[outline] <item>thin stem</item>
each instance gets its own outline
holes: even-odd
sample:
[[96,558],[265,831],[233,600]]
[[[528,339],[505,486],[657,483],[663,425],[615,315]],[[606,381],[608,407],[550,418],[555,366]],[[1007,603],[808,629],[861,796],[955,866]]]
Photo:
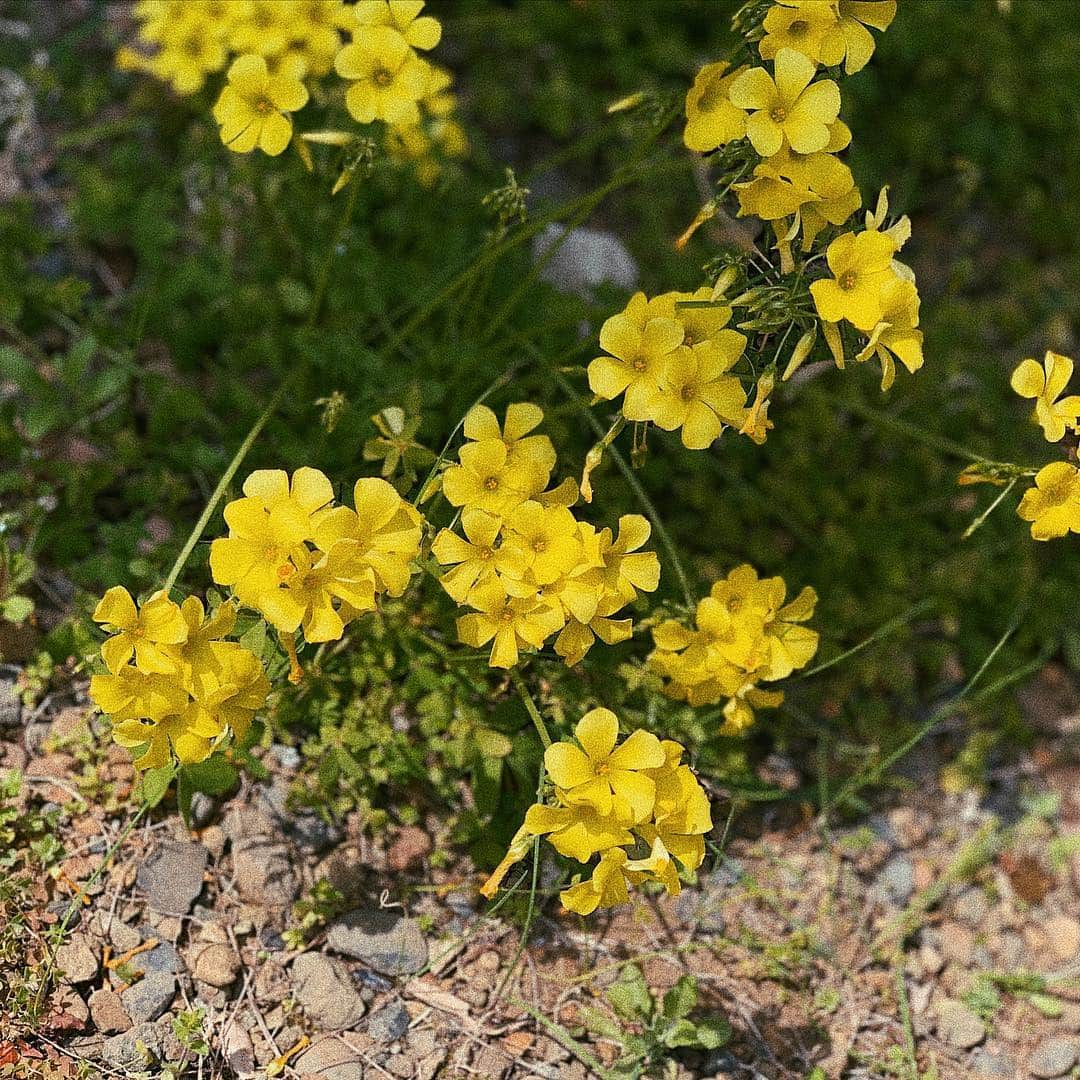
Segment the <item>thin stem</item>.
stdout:
[[[552,742],[541,714],[529,690],[521,676],[515,668],[509,669],[509,675],[536,729],[545,750],[551,746]],[[541,773],[541,785],[544,777]]]
[[[887,769],[904,756],[928,735],[943,721],[955,713],[1004,646],[1018,628],[1027,609],[1024,604],[1016,613],[1005,631],[987,655],[976,672],[955,696],[938,708],[916,732],[897,748],[862,775],[852,779],[833,797],[828,805],[822,807],[819,819],[823,824],[827,813],[832,806],[847,800],[868,784],[877,782]],[[996,683],[991,689],[1000,689]]]
[[[219,481],[172,567],[163,586],[165,592],[169,593],[229,487],[236,473],[256,440],[282,401],[299,369],[295,366],[284,379],[240,445]],[[355,207],[360,185],[353,186],[341,217],[334,231],[316,283],[304,328],[311,329],[317,321],[330,278],[335,254]]]
[[982,514],[978,516],[964,532],[961,536],[961,540],[967,540],[988,518],[1017,484],[1019,477],[1013,477],[1003,488]]
[[166,593],[170,591],[203,533],[251,447],[282,401],[291,379],[286,377],[237,450],[214,490],[210,498],[177,557],[165,581],[163,588]]
[[810,678],[855,655],[890,633],[895,629],[908,623],[933,606],[933,600],[925,599],[904,612],[883,624],[870,635],[859,643],[836,656],[805,671],[795,681],[800,681]]

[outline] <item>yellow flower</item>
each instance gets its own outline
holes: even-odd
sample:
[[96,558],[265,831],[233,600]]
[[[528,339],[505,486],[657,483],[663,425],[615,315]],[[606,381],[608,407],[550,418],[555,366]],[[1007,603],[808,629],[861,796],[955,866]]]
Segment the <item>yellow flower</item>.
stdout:
[[193,701],[181,713],[168,715],[155,722],[147,719],[129,720],[115,725],[112,732],[114,740],[120,745],[133,750],[145,746],[141,755],[136,756],[133,763],[137,769],[159,768],[171,761],[171,751],[175,751],[177,759],[183,764],[193,764],[205,760],[212,752],[214,740],[223,734],[223,727]]
[[466,443],[459,450],[459,464],[449,467],[442,476],[443,494],[452,506],[476,508],[501,516],[540,492],[543,485],[537,485],[537,475],[528,468],[514,467],[509,464],[509,452],[503,440],[486,439],[482,441]]
[[509,597],[496,577],[476,586],[467,601],[477,611],[458,617],[457,622],[458,637],[465,644],[479,649],[492,642],[489,664],[493,667],[510,668],[518,662],[520,649],[524,647],[541,648],[547,638],[561,629],[564,619],[557,606],[541,599]]
[[228,728],[236,738],[242,738],[249,728],[254,712],[264,704],[270,688],[270,683],[257,657],[238,642],[213,642],[211,646],[214,663],[197,669],[191,682],[190,691],[198,708],[206,716],[199,724],[204,731],[209,727],[207,720],[223,729]]
[[355,545],[348,557],[359,561],[371,571],[376,591],[396,597],[404,592],[412,575],[412,561],[418,556],[423,529],[421,516],[385,479],[368,477],[357,480],[353,491],[355,511],[345,507],[336,507],[316,515],[313,538],[317,547],[332,555],[338,543],[344,541]]
[[639,729],[618,746],[618,719],[609,709],[599,708],[586,713],[576,725],[575,734],[582,748],[566,742],[553,743],[545,752],[545,766],[553,782],[562,792],[562,798],[568,805],[588,805],[605,817],[613,815],[620,823],[635,824],[644,821],[651,814],[655,798],[655,783],[643,770],[660,767],[665,759],[659,740],[649,732]]
[[645,841],[651,845],[659,838],[668,853],[678,859],[688,872],[697,869],[704,860],[705,848],[704,835],[712,829],[711,809],[708,798],[689,766],[680,764],[683,747],[674,741],[665,740],[662,744],[666,757],[665,764],[650,773],[656,785],[656,801],[652,823],[639,826],[639,831]]
[[507,407],[504,423],[501,428],[495,413],[485,405],[474,405],[466,415],[463,424],[463,433],[466,439],[477,442],[501,439],[507,450],[506,464],[509,469],[533,472],[538,479],[538,490],[544,490],[556,462],[556,453],[548,435],[529,435],[543,420],[543,411],[536,405],[529,403],[515,403]]
[[1057,442],[1063,438],[1068,427],[1078,430],[1080,417],[1080,396],[1070,396],[1059,400],[1073,374],[1074,364],[1071,358],[1047,350],[1042,367],[1034,359],[1024,359],[1011,376],[1011,388],[1020,396],[1035,400],[1035,417],[1048,441]]
[[199,16],[182,18],[168,23],[161,36],[162,50],[151,62],[151,68],[157,76],[171,82],[177,94],[194,94],[202,87],[208,74],[222,69],[227,61],[227,52],[216,29]]
[[690,449],[706,449],[719,437],[724,424],[738,426],[746,419],[746,393],[739,379],[727,373],[743,353],[747,339],[736,331],[723,330],[715,337],[692,347],[682,347],[669,356],[659,399],[654,410],[654,422],[669,432],[680,428],[683,445]]
[[223,144],[235,152],[246,153],[258,148],[270,156],[282,154],[292,137],[292,122],[286,114],[302,108],[308,102],[308,92],[300,80],[283,73],[271,76],[264,57],[253,54],[246,54],[237,58],[229,68],[228,81],[213,109],[213,114],[221,128],[220,134]]
[[[764,627],[768,656],[756,673],[764,680],[775,681],[788,677],[793,671],[805,667],[816,653],[819,641],[819,633],[800,624],[812,618],[817,601],[817,594],[812,587],[806,586],[793,601],[779,609]],[[771,579],[779,583],[781,600],[786,589],[781,578]]]
[[741,74],[730,87],[730,99],[737,107],[753,111],[747,121],[746,133],[755,150],[764,157],[770,157],[780,151],[785,139],[798,153],[811,153],[824,150],[829,141],[829,127],[837,118],[840,106],[840,93],[834,81],[824,79],[810,85],[817,68],[813,61],[791,49],[782,49],[777,53],[774,65],[775,79],[763,68],[751,68]]
[[400,33],[411,47],[422,50],[430,50],[438,44],[442,33],[441,25],[434,17],[419,15],[424,6],[424,0],[358,0],[353,9],[356,22],[365,30],[370,27],[390,27]]
[[134,654],[136,668],[147,674],[170,674],[176,671],[177,660],[168,647],[178,645],[186,639],[188,630],[180,609],[164,592],[157,592],[138,610],[128,590],[115,585],[106,592],[93,613],[93,620],[116,631],[101,647],[101,654],[110,672],[116,675]]
[[774,59],[781,48],[790,48],[806,56],[816,63],[821,61],[820,51],[822,43],[828,33],[836,29],[838,21],[835,5],[825,0],[799,0],[791,5],[778,4],[770,8],[763,21],[765,36],[759,43],[760,54],[764,60]]
[[550,806],[539,804],[529,808],[525,818],[525,829],[533,836],[546,834],[553,847],[562,855],[584,863],[594,855],[616,846],[633,844],[633,836],[626,827],[613,817],[602,817],[591,806]]
[[1031,535],[1033,539],[1043,541],[1064,536],[1070,532],[1080,533],[1080,473],[1074,466],[1062,461],[1057,461],[1044,466],[1035,476],[1035,486],[1025,492],[1017,510],[1021,519],[1031,523]]
[[145,718],[155,722],[185,707],[189,695],[175,677],[165,675],[146,674],[127,664],[114,674],[92,675],[90,685],[90,696],[95,705],[116,722]]
[[[324,555],[317,557],[302,545],[290,556],[296,571],[287,579],[285,594],[274,606],[273,613],[277,619],[266,616],[278,629],[291,634],[302,624],[305,638],[308,642],[322,642],[341,639],[347,619],[360,612],[375,609],[375,579],[362,544],[355,540],[340,540]],[[335,599],[346,605],[343,615],[335,605]]]
[[534,594],[537,587],[551,584],[577,566],[582,554],[582,550],[577,521],[566,507],[545,507],[534,501],[527,501],[508,513],[501,551],[514,560],[514,564]]
[[593,913],[598,907],[605,908],[621,905],[629,901],[626,876],[624,872],[629,860],[626,851],[620,847],[614,847],[603,854],[590,879],[560,892],[560,899],[567,910],[584,916]]
[[620,314],[607,319],[600,331],[600,346],[610,355],[597,357],[588,366],[589,389],[601,398],[611,400],[624,393],[622,411],[627,420],[640,421],[652,419],[666,371],[667,359],[674,350],[681,346],[685,331],[680,323],[670,318],[651,318],[640,328],[628,315]]
[[418,103],[426,92],[431,70],[429,65],[418,57],[399,31],[389,26],[373,26],[364,29],[357,39],[342,48],[335,59],[335,69],[341,77],[352,82],[346,93],[346,105],[351,116],[361,124],[381,120],[389,124],[417,124],[421,118]]
[[240,12],[234,16],[229,36],[229,45],[233,52],[257,54],[265,58],[277,56],[285,52],[289,44],[294,23],[295,10],[292,5],[283,4],[278,0],[247,0],[243,5],[236,5]]
[[746,132],[746,113],[731,102],[728,95],[731,85],[745,68],[741,67],[731,71],[725,60],[703,66],[687,94],[685,104],[687,123],[684,132],[684,143],[691,151],[708,152],[743,137]]
[[638,594],[637,590],[653,593],[659,584],[660,567],[656,552],[642,552],[638,550],[650,539],[651,525],[642,515],[631,514],[620,516],[617,537],[613,539],[612,530],[606,527],[597,534],[597,553],[602,566],[596,575],[606,595],[618,597],[620,607],[634,600]]
[[832,323],[846,319],[858,329],[869,332],[882,320],[882,288],[892,275],[891,264],[896,248],[896,242],[885,233],[873,229],[858,233],[845,233],[831,242],[826,253],[827,263],[834,277],[813,282],[810,287],[818,314],[824,321]]
[[[915,283],[896,277],[887,278],[880,291],[881,319],[875,327],[865,348],[857,354],[856,360],[864,361],[876,353],[882,366],[882,390],[889,390],[895,378],[895,356],[912,373],[923,366],[923,332],[918,329],[920,301]],[[1080,398],[1075,398],[1077,405],[1080,413]]]
[[[640,859],[626,861],[623,870],[628,880],[635,885],[645,881],[656,881],[663,885],[669,895],[678,896],[681,891],[681,884],[676,867],[669,852],[658,834],[652,837],[650,854]],[[643,831],[652,831],[646,827]]]
[[225,507],[224,516],[230,530],[229,537],[213,540],[210,553],[210,566],[215,583],[231,586],[240,602],[259,609],[276,627],[297,626],[301,613],[296,602],[283,587],[296,570],[291,557],[301,551],[304,542],[312,537],[315,518],[332,499],[333,490],[328,479],[319,470],[303,467],[294,472],[292,481],[283,470],[259,470],[251,474],[244,483],[244,498],[232,501]]
[[[692,346],[715,338],[730,320],[733,311],[729,306],[714,302],[713,289],[709,286],[703,286],[693,292],[668,292],[644,302],[644,293],[638,293],[632,298],[624,313],[632,316],[642,329],[647,319],[659,317],[674,319],[683,327],[683,345]],[[680,302],[711,302],[709,307],[679,307]]]
[[432,544],[432,554],[440,565],[453,567],[441,575],[440,582],[447,594],[458,603],[464,603],[474,587],[494,575],[496,557],[499,550],[496,545],[501,528],[501,519],[476,508],[465,508],[460,516],[465,539],[448,529],[441,530]]
[[[836,66],[846,58],[845,71],[849,75],[862,69],[872,56],[875,46],[874,38],[865,27],[870,26],[882,31],[888,28],[895,16],[897,8],[896,0],[838,0],[838,24],[826,33],[820,44],[820,61],[828,66]],[[789,0],[779,0],[783,4]]]
[[190,685],[196,673],[218,665],[217,649],[218,643],[232,632],[236,619],[236,605],[232,602],[224,602],[213,612],[208,615],[201,600],[194,596],[188,596],[180,606],[182,616],[187,626],[187,633],[184,641],[175,651],[182,682],[186,685]]
[[763,373],[757,380],[754,400],[747,410],[739,433],[746,435],[759,446],[766,441],[768,431],[774,429],[774,424],[768,417],[769,397],[775,385],[775,376],[771,369]]

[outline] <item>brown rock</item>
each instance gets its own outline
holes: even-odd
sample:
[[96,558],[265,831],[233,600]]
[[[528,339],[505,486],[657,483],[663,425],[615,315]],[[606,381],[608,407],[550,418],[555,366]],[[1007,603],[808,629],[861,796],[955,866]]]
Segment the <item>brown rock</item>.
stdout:
[[1049,947],[1056,959],[1061,962],[1067,962],[1075,958],[1080,952],[1080,920],[1064,915],[1058,915],[1047,920],[1043,925],[1049,940]]
[[119,994],[110,989],[99,989],[89,996],[88,1003],[90,1015],[97,1030],[105,1034],[126,1032],[131,1028],[132,1023],[124,1008]]
[[972,961],[975,948],[975,936],[972,930],[956,922],[947,922],[941,928],[941,952],[947,960],[962,966],[968,966]]
[[387,859],[390,868],[400,872],[418,867],[431,852],[433,845],[431,838],[425,830],[417,826],[405,826],[399,832],[388,850]]
[[240,961],[231,947],[224,944],[209,944],[199,951],[195,959],[193,973],[196,979],[215,987],[224,988],[232,983],[240,969]]

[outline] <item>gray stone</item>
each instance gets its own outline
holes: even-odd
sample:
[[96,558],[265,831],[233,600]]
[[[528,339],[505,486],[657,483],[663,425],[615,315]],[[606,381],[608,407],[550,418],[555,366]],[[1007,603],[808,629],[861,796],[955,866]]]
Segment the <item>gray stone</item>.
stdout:
[[540,272],[540,278],[562,291],[587,298],[591,297],[596,286],[608,281],[621,289],[629,290],[637,283],[638,269],[633,258],[620,240],[609,232],[583,227],[567,230],[562,226],[551,222],[533,241],[533,261],[539,261],[557,245],[549,260]]
[[937,1032],[940,1038],[949,1045],[961,1049],[970,1049],[985,1039],[986,1031],[984,1022],[963,1004],[957,1001],[945,1000],[938,1008]]
[[1063,1038],[1050,1038],[1042,1041],[1033,1051],[1028,1062],[1028,1068],[1031,1074],[1041,1080],[1049,1080],[1068,1074],[1076,1063],[1080,1054],[1080,1043],[1073,1039]]
[[294,996],[310,1020],[321,1027],[337,1030],[353,1027],[364,1015],[366,1008],[363,1000],[352,984],[347,969],[341,963],[319,953],[310,952],[299,955],[292,965]]
[[175,995],[177,985],[175,976],[165,972],[153,972],[146,975],[121,993],[121,998],[125,1010],[135,1024],[155,1020],[170,1008]]
[[[181,975],[185,972],[185,965],[174,945],[166,941],[161,941],[154,948],[138,953],[125,962],[121,967],[110,970],[109,979],[114,987],[124,986],[134,978],[155,974]],[[141,936],[145,941],[155,940],[154,931],[143,928]]]
[[274,743],[269,749],[270,754],[274,756],[282,768],[291,771],[295,771],[299,766],[301,762],[301,756],[299,750],[295,747]]
[[934,946],[929,944],[924,944],[919,948],[918,959],[923,971],[929,975],[936,975],[942,970],[945,962],[944,958]]
[[104,1063],[120,1070],[134,1072],[145,1069],[161,1056],[162,1048],[162,1031],[156,1024],[145,1022],[136,1025],[126,1032],[109,1038],[102,1044],[100,1053]]
[[1001,1080],[1013,1080],[1016,1074],[1016,1063],[1005,1051],[988,1047],[976,1050],[973,1054],[971,1060],[971,1067],[975,1076],[989,1078],[1001,1078]]
[[189,812],[191,825],[196,829],[201,829],[210,824],[218,810],[218,801],[210,796],[203,792],[195,792],[192,796]]
[[990,912],[990,905],[983,891],[978,888],[972,887],[964,890],[953,902],[953,912],[957,920],[973,929],[979,929]]
[[201,891],[209,853],[202,844],[185,841],[170,841],[165,843],[143,863],[138,872],[137,884],[149,893],[149,905],[152,910],[165,915],[186,915]]
[[387,1044],[395,1042],[402,1037],[408,1029],[411,1019],[408,1012],[400,1002],[393,1002],[382,1007],[370,1016],[367,1027],[367,1033],[377,1042]]
[[21,698],[18,691],[17,683],[13,679],[4,678],[0,680],[0,727],[17,727],[21,721]]
[[90,947],[85,937],[77,935],[69,942],[61,946],[56,953],[56,964],[66,982],[76,985],[91,982],[98,972],[98,957]]
[[316,1041],[291,1063],[293,1068],[300,1076],[316,1076],[321,1080],[364,1080],[365,1070],[359,1053],[351,1048],[342,1040],[332,1037],[326,1037]]
[[256,837],[242,841],[234,847],[233,858],[234,882],[238,893],[244,901],[269,908],[282,909],[289,907],[298,894],[300,885],[293,863],[292,853],[287,844],[266,838]]
[[915,889],[915,875],[913,862],[905,855],[897,854],[888,860],[878,875],[877,884],[882,894],[895,905],[902,906],[908,901]]
[[112,947],[116,953],[125,953],[137,947],[142,941],[140,932],[136,929],[118,918],[112,918],[108,925],[108,934]]
[[356,910],[343,916],[329,926],[327,940],[329,947],[335,951],[360,960],[379,973],[392,976],[411,974],[424,967],[428,960],[428,944],[421,931],[418,921],[389,910]]
[[716,934],[723,934],[726,929],[726,920],[719,910],[727,891],[714,888],[704,892],[695,888],[685,888],[675,902],[676,913],[682,922],[695,925],[699,930]]

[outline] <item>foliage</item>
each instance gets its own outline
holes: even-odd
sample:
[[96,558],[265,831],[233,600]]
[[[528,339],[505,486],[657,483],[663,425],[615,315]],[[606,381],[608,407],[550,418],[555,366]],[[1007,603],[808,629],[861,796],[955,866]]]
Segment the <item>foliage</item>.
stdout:
[[578,1008],[579,1018],[584,1029],[594,1036],[614,1041],[622,1051],[611,1070],[611,1075],[632,1077],[657,1074],[671,1058],[672,1053],[681,1050],[715,1050],[726,1044],[733,1034],[730,1024],[720,1014],[693,1015],[697,1009],[699,995],[697,981],[693,975],[684,975],[661,996],[654,995],[647,985],[640,967],[631,963],[622,967],[618,978],[605,990],[604,996],[615,1017],[602,1010],[591,1007]]
[[[57,662],[91,652],[85,626],[59,625],[66,597],[85,615],[105,587],[122,580],[137,594],[157,587],[237,444],[286,375],[292,387],[249,456],[250,466],[310,463],[337,479],[380,470],[402,491],[424,478],[434,455],[473,400],[512,365],[515,398],[544,403],[549,434],[566,460],[581,463],[597,436],[550,368],[586,364],[598,350],[576,336],[583,321],[596,328],[629,298],[604,285],[589,300],[561,293],[532,276],[531,241],[550,215],[608,228],[627,241],[647,293],[694,287],[717,250],[706,225],[678,252],[671,243],[701,200],[693,165],[653,121],[684,94],[703,58],[724,53],[732,4],[533,1],[528,15],[480,0],[441,7],[474,155],[437,181],[438,225],[432,224],[432,190],[383,159],[332,201],[337,164],[317,158],[313,177],[296,161],[223,154],[208,91],[178,99],[111,65],[122,31],[104,8],[32,35],[50,62],[36,64],[26,43],[5,38],[5,61],[25,84],[39,126],[58,151],[55,172],[28,179],[0,213],[0,487],[7,580],[0,592],[28,633],[49,635],[22,654],[0,634],[5,659],[45,650]],[[904,744],[922,708],[976,669],[1022,604],[1024,618],[994,664],[997,675],[1061,648],[1080,589],[1080,566],[1033,543],[1010,514],[994,514],[965,541],[959,537],[990,500],[952,485],[967,453],[1014,461],[1040,461],[1041,440],[1008,390],[1008,373],[1023,356],[1071,347],[1080,289],[1075,200],[1080,164],[1070,125],[1080,106],[1070,64],[1080,42],[1078,14],[1033,2],[906,2],[869,65],[843,83],[845,117],[855,134],[846,160],[864,192],[891,184],[890,201],[915,219],[906,254],[921,283],[927,368],[880,400],[870,372],[806,369],[774,391],[785,419],[762,446],[740,438],[689,458],[677,435],[655,434],[636,473],[695,581],[716,581],[742,560],[818,591],[822,658],[830,659],[924,599],[930,607],[879,643],[812,679],[790,681],[785,706],[748,738],[716,737],[716,718],[665,699],[634,642],[590,654],[590,669],[575,674],[541,661],[542,706],[559,730],[595,703],[615,709],[629,727],[656,726],[698,747],[694,765],[738,796],[775,797],[752,770],[766,748],[819,749],[813,760],[829,785]],[[419,796],[454,816],[455,836],[493,863],[534,796],[540,756],[524,709],[497,678],[449,653],[446,598],[410,593],[366,619],[345,650],[328,649],[297,693],[275,695],[262,739],[299,744],[310,801],[337,814],[359,804],[375,826]],[[594,472],[596,520],[614,521],[629,505],[612,456]],[[506,165],[532,194],[494,233],[485,197],[503,186]],[[1015,706],[973,706],[975,720],[1020,738]],[[315,330],[305,324],[327,249],[337,253]],[[604,115],[612,100],[644,89],[655,109]],[[596,204],[581,200],[597,181],[619,173],[628,179]],[[668,615],[682,602],[668,573],[657,595]],[[437,295],[477,258],[489,260],[438,304]],[[207,547],[198,546],[184,581],[202,580]],[[288,661],[271,639],[259,656],[283,672]],[[64,203],[60,218],[36,194],[31,179]],[[348,226],[337,236],[343,198],[357,198]],[[13,4],[12,19],[39,18],[26,2]],[[475,793],[474,805],[457,805],[460,779]]]

